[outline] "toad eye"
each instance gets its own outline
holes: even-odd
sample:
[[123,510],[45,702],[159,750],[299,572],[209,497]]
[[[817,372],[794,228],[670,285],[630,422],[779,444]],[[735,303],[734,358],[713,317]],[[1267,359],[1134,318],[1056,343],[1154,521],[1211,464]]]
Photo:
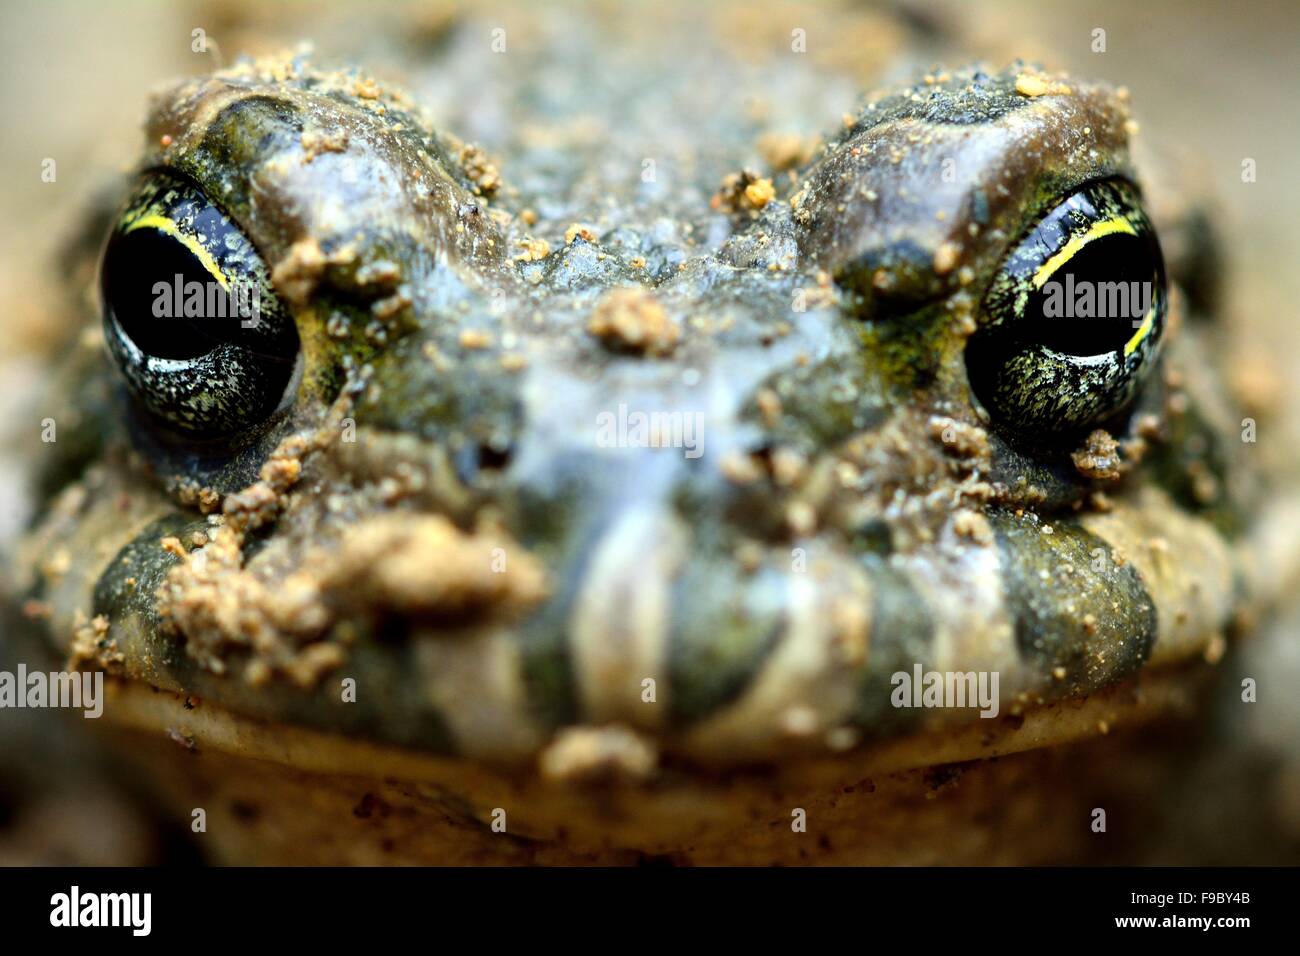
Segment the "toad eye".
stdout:
[[1054,207],[1027,232],[1002,264],[984,299],[982,327],[968,341],[965,354],[969,381],[976,396],[1003,429],[1037,440],[1059,433],[1071,434],[1098,425],[1126,408],[1156,363],[1164,328],[1167,300],[1164,266],[1159,243],[1133,185],[1123,180],[1102,180],[1084,186]]
[[101,267],[103,321],[109,349],[135,399],[158,420],[193,438],[227,437],[265,420],[287,398],[299,363],[299,338],[292,319],[274,293],[266,266],[248,238],[196,185],[169,174],[157,172],[148,175],[127,205],[108,239]]

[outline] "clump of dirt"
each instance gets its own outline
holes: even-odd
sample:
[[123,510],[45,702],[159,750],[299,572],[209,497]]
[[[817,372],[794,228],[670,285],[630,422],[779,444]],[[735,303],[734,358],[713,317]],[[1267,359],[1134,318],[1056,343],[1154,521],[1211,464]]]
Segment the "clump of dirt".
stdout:
[[467,178],[471,181],[475,192],[479,195],[490,197],[497,193],[501,186],[502,182],[498,168],[481,148],[474,144],[464,144],[459,151],[458,160]]
[[772,180],[767,177],[762,177],[754,170],[747,169],[740,172],[726,175],[718,191],[710,200],[710,208],[730,213],[748,213],[754,216],[774,199],[776,194]]
[[667,315],[662,306],[652,293],[642,289],[626,288],[612,290],[598,302],[587,324],[587,331],[607,344],[618,349],[652,355],[665,355],[672,352],[680,337],[680,329]]
[[369,518],[347,532],[340,546],[312,561],[318,568],[318,583],[341,607],[381,607],[405,614],[449,618],[507,614],[533,605],[547,595],[546,579],[541,565],[502,531],[487,526],[467,535],[443,516],[388,513]]
[[1069,95],[1072,91],[1071,87],[1058,79],[1039,73],[1023,73],[1017,76],[1015,83],[1015,89],[1020,95],[1031,98],[1046,95]]
[[193,551],[169,573],[158,593],[160,618],[185,638],[185,651],[203,667],[217,674],[227,673],[229,652],[238,648],[252,655],[244,676],[252,683],[263,684],[276,674],[284,674],[301,686],[313,686],[320,676],[343,661],[343,649],[320,638],[333,617],[311,575],[292,574],[280,581],[270,582],[244,568],[242,531],[229,524],[217,528],[208,544]]
[[[190,552],[175,537],[161,544],[181,557],[158,591],[158,611],[166,627],[185,638],[185,652],[213,673],[226,674],[236,657],[246,660],[243,678],[259,686],[280,675],[298,686],[311,687],[346,659],[346,645],[335,637],[335,623],[350,616],[365,615],[375,610],[437,620],[476,620],[509,616],[541,601],[548,592],[541,565],[503,532],[489,525],[467,534],[442,516],[384,513],[360,521],[335,542],[310,547],[295,566],[248,565],[243,554],[247,531],[267,522],[284,508],[286,491],[301,477],[300,458],[309,442],[300,438],[286,441],[263,469],[260,481],[225,499],[225,521]],[[84,655],[100,654],[87,630]]]
[[1097,429],[1090,433],[1082,447],[1071,453],[1071,458],[1077,470],[1086,477],[1096,480],[1112,480],[1120,477],[1123,471],[1123,464],[1120,453],[1120,445],[1107,430]]

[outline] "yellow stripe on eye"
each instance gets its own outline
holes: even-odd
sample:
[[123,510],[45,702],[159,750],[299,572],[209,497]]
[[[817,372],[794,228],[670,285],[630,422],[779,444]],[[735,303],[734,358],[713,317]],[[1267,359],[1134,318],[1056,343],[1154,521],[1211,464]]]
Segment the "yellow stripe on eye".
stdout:
[[1128,357],[1140,344],[1147,335],[1152,331],[1157,308],[1157,303],[1153,295],[1151,304],[1144,317],[1142,324],[1124,346],[1123,351],[1124,357]]
[[229,291],[228,280],[211,254],[194,236],[183,233],[174,221],[156,213],[149,213],[131,221],[124,231],[128,233],[140,228],[154,228],[175,238],[194,254],[204,267],[217,281],[223,290]]
[[1051,276],[1086,245],[1095,239],[1118,233],[1122,233],[1136,236],[1137,232],[1129,221],[1123,217],[1113,217],[1092,223],[1086,232],[1071,237],[1067,243],[1035,272],[1032,282],[1035,289],[1040,289]]

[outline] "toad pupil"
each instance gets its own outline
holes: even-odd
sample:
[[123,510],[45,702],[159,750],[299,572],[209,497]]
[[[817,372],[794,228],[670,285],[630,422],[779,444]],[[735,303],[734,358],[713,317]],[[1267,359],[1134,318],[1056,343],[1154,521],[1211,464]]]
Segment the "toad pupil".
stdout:
[[[1123,239],[1109,239],[1095,243],[1074,258],[1083,262],[1066,272],[1063,279],[1050,278],[1030,298],[1026,311],[1031,317],[1057,321],[1044,325],[1044,342],[1059,351],[1077,355],[1097,354],[1108,344],[1119,345],[1127,355],[1135,348],[1145,324],[1150,324],[1155,295],[1153,277],[1140,253],[1136,257]],[[1145,271],[1148,278],[1139,278]]]

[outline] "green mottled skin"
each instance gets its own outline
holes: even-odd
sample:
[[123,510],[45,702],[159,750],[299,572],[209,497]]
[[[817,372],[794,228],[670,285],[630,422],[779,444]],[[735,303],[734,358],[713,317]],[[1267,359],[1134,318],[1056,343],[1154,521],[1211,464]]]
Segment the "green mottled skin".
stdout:
[[[1117,176],[1141,182],[1127,152],[1127,105],[1108,87],[1071,79],[1071,94],[1025,97],[1014,89],[1019,66],[988,74],[971,69],[870,98],[755,215],[714,211],[707,201],[725,173],[751,161],[754,130],[734,112],[716,109],[675,145],[698,156],[660,155],[658,182],[639,179],[649,134],[599,100],[618,132],[553,153],[507,134],[493,142],[505,185],[486,194],[462,163],[461,143],[403,99],[356,96],[356,74],[325,73],[303,60],[235,68],[181,84],[154,102],[141,164],[187,175],[245,231],[272,270],[312,239],[328,261],[303,287],[278,286],[303,338],[305,371],[294,402],[230,440],[197,446],[164,434],[139,413],[101,352],[81,350],[68,360],[90,443],[63,437],[44,486],[64,496],[38,523],[33,554],[71,546],[77,565],[57,582],[32,569],[26,596],[51,603],[51,639],[66,648],[75,612],[105,614],[126,675],[249,713],[437,751],[512,758],[530,755],[568,724],[622,723],[707,762],[824,748],[837,727],[853,742],[909,731],[922,715],[889,707],[889,673],[912,667],[1000,670],[1005,704],[1087,695],[1132,677],[1149,661],[1191,658],[1230,626],[1238,601],[1230,540],[1244,486],[1229,446],[1233,418],[1206,381],[1173,414],[1163,365],[1113,428],[1122,445],[1146,422],[1145,452],[1117,482],[1081,475],[1068,454],[1082,439],[1027,443],[990,422],[969,391],[962,349],[983,318],[979,305],[1008,250],[1035,218],[1086,181]],[[303,474],[281,511],[244,537],[244,569],[276,589],[314,544],[335,544],[350,526],[391,510],[446,516],[468,534],[488,515],[545,570],[549,596],[511,621],[462,616],[409,619],[385,606],[349,606],[303,643],[340,643],[344,662],[310,686],[245,680],[249,651],[230,649],[222,674],[186,653],[185,635],[158,618],[156,590],[180,559],[156,547],[160,537],[211,527],[185,489],[233,494],[252,484],[275,445],[291,435],[338,434],[342,418],[355,422],[357,442],[328,441],[302,458]],[[586,320],[604,292],[623,285],[649,288],[682,334],[670,355],[629,355],[587,334]],[[678,449],[596,448],[596,416],[618,406],[704,413],[705,455],[687,460]],[[488,634],[517,694],[439,684],[446,657]],[[1144,534],[1201,556],[1169,570],[1115,530],[1137,514]],[[1187,321],[1169,334],[1162,363],[1183,369],[1197,329]],[[593,671],[591,658],[649,636],[649,657]],[[857,615],[867,634],[862,652],[839,655],[840,623]],[[984,451],[944,447],[943,423],[984,434]],[[525,234],[547,237],[552,252],[538,262],[513,259]],[[1193,494],[1186,475],[1191,464],[1214,475],[1213,494]],[[396,475],[420,474],[419,488],[393,498],[381,490]],[[791,708],[815,712],[813,733],[788,734]],[[339,706],[338,678],[348,675],[363,689],[355,705]],[[303,132],[347,135],[309,157]],[[562,239],[569,223],[591,223],[598,241]],[[831,648],[804,671],[791,647]],[[960,247],[955,268],[934,268],[942,243]],[[639,700],[641,677],[658,681],[659,705]],[[1118,509],[1109,525],[1091,495],[1100,489]],[[771,474],[781,459],[803,462],[792,480]],[[491,336],[483,349],[463,345],[466,330]],[[735,480],[736,461],[757,467],[753,481]],[[800,289],[812,293],[805,311],[790,308]],[[67,488],[82,486],[87,500],[69,506]],[[944,159],[956,160],[956,179],[940,176]],[[506,107],[527,110],[526,90]]]

